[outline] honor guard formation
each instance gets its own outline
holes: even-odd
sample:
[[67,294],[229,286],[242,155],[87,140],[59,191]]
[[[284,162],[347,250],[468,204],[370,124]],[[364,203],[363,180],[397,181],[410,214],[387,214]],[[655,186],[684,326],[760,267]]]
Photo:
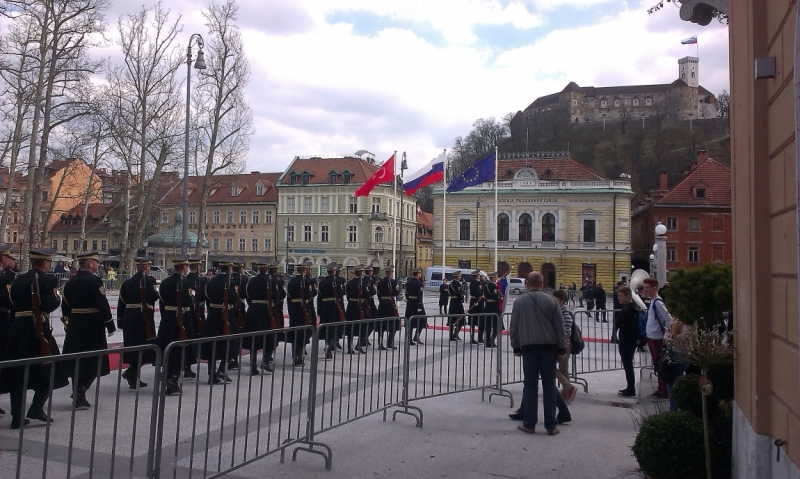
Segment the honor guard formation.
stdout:
[[[392,267],[386,267],[382,278],[377,267],[362,265],[349,269],[353,276],[347,281],[337,263],[325,264],[326,276],[313,278],[310,263],[296,264],[296,272],[286,283],[278,271],[279,263],[272,258],[263,258],[254,263],[259,273],[249,279],[244,270],[244,261],[227,257],[218,262],[218,274],[208,279],[202,272],[203,260],[184,254],[171,259],[173,272],[159,283],[149,273],[153,258],[146,256],[135,258],[136,272],[120,285],[115,322],[102,279],[96,275],[101,262],[96,251],[77,255],[79,271],[67,281],[59,295],[58,279],[50,273],[54,250],[30,251],[31,271],[17,275],[14,271],[17,261],[11,244],[0,245],[0,360],[32,358],[61,354],[53,336],[49,315],[60,307],[65,334],[63,353],[78,353],[109,349],[107,339],[121,329],[124,347],[157,345],[163,353],[176,341],[225,337],[238,333],[252,333],[249,337],[188,342],[173,348],[163,360],[167,395],[181,394],[180,378],[197,379],[192,367],[202,360],[208,365],[208,385],[230,383],[229,371],[247,367],[251,375],[274,372],[273,357],[280,340],[291,350],[293,366],[303,366],[311,336],[306,326],[323,327],[325,359],[331,359],[339,349],[350,355],[365,354],[376,332],[378,350],[396,350],[395,338],[402,325],[397,302],[401,292]],[[10,393],[12,428],[19,428],[23,420],[52,421],[43,410],[51,386],[56,390],[71,385],[74,409],[90,409],[87,392],[98,377],[111,374],[108,356],[31,366],[26,380],[21,366],[0,370],[0,393]],[[464,285],[460,270],[440,288],[440,311],[448,312],[449,340],[460,341],[459,330],[468,325],[471,343],[494,347],[501,324],[491,317],[470,316],[469,324],[462,324],[467,315],[499,313],[502,297],[492,272],[487,282],[476,270],[469,285],[469,307],[464,310]],[[422,269],[414,269],[405,287],[405,318],[408,323],[411,346],[423,344],[421,334],[428,326],[423,300]],[[131,389],[148,387],[140,378],[142,365],[156,363],[153,349],[124,353],[123,362],[129,367],[121,374]],[[24,385],[34,392],[24,419],[20,400]],[[287,327],[284,317],[284,301],[288,312],[288,330],[280,334],[265,333]],[[249,365],[238,364],[244,348],[249,351]],[[157,329],[155,316],[156,306],[161,313]]]

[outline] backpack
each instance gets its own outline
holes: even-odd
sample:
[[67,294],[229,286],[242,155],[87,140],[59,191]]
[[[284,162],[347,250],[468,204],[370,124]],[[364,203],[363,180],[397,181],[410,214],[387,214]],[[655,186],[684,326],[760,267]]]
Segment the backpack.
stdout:
[[639,346],[644,346],[647,342],[646,330],[648,311],[646,310],[638,310],[637,315],[637,322],[638,342]]
[[585,347],[585,343],[582,337],[581,331],[578,325],[574,321],[573,323],[570,336],[570,353],[573,355],[577,355],[581,353]]

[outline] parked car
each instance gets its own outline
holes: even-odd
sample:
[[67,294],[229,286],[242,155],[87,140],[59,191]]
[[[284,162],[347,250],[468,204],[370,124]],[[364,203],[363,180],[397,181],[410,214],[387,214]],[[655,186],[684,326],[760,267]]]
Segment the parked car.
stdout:
[[520,278],[510,278],[509,281],[508,290],[513,294],[518,295],[526,290],[524,279]]

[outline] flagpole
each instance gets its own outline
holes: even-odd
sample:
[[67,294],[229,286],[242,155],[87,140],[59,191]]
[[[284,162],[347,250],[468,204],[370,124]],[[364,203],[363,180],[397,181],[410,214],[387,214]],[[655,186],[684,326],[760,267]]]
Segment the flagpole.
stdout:
[[394,220],[393,225],[393,234],[392,257],[392,266],[397,268],[396,259],[396,251],[397,213],[396,209],[397,205],[397,189],[396,160],[396,156],[397,150],[395,150],[393,156],[393,182],[394,186],[393,197],[392,201],[394,202],[393,209],[395,210],[393,216]]
[[447,171],[447,162],[446,149],[444,150],[443,173],[443,212],[441,224],[442,232],[442,279],[445,280],[446,254],[446,223],[447,221],[446,204],[447,177],[446,179]]
[[495,209],[494,213],[495,219],[495,230],[494,253],[494,263],[495,265],[491,271],[495,271],[498,260],[498,229],[497,218],[499,217],[498,212],[498,167],[499,159],[498,148],[496,145],[495,150],[495,167],[494,190]]

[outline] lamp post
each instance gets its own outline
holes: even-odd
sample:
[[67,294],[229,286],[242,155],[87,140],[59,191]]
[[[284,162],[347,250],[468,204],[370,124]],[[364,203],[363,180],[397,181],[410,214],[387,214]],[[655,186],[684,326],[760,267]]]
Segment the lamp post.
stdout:
[[654,247],[654,250],[656,254],[657,270],[657,279],[660,288],[665,285],[667,277],[666,258],[667,253],[666,242],[667,238],[666,235],[667,227],[660,222],[658,222],[655,228],[656,240]]
[[693,115],[694,117],[693,113],[689,113],[688,116],[689,116],[690,124],[690,131],[693,131],[693,123],[692,125]]
[[645,113],[641,114],[642,124],[642,128],[644,131],[645,125],[645,114],[643,114]]
[[479,229],[479,220],[480,198],[476,202],[475,228],[475,269],[478,270],[478,247],[479,235],[478,237]]
[[286,220],[285,233],[286,231],[285,238],[285,248],[286,252],[285,257],[285,274],[288,274],[288,263],[289,241],[289,219],[287,216]]
[[187,51],[186,106],[185,137],[184,168],[184,172],[182,198],[182,231],[181,252],[185,254],[188,248],[188,234],[187,230],[188,210],[188,186],[189,164],[189,140],[190,118],[190,88],[192,53],[192,42],[195,41],[199,49],[196,60],[194,65],[195,69],[201,70],[206,68],[203,51],[204,43],[202,36],[198,34],[193,34],[190,38],[187,47]]
[[602,114],[603,124],[603,130],[607,129],[606,128],[606,114],[604,113]]
[[[398,255],[399,272],[401,275],[405,275],[405,270],[403,262],[403,225],[404,211],[403,196],[401,193],[399,209],[400,213],[400,224],[399,257]],[[404,174],[404,170],[408,169],[406,158],[406,152],[403,152],[402,157],[400,168],[401,183],[402,185],[402,179]],[[401,276],[402,279],[407,276]]]

